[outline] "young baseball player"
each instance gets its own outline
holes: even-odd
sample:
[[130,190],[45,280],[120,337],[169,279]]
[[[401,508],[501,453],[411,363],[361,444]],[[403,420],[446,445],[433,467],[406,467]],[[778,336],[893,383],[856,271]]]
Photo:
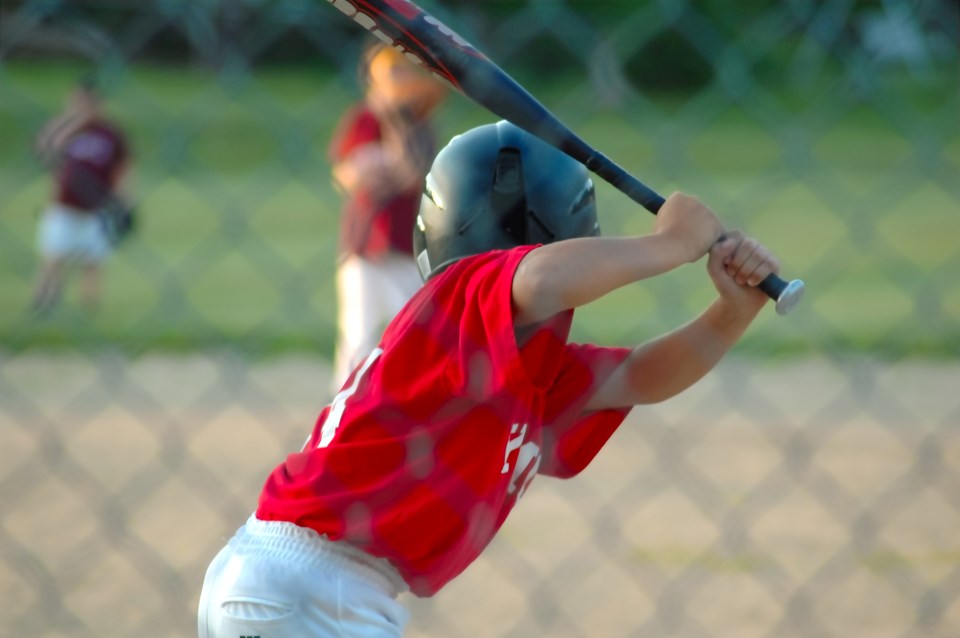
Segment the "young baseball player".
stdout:
[[361,80],[365,88],[364,98],[345,113],[338,124],[329,147],[333,179],[344,196],[337,259],[337,337],[330,394],[335,394],[353,369],[378,342],[384,327],[423,284],[412,254],[411,230],[418,211],[423,182],[437,150],[432,115],[445,98],[445,88],[397,50],[378,41],[365,51],[360,63]]
[[[415,254],[426,283],[393,320],[380,340],[321,414],[303,448],[282,462],[267,479],[256,511],[212,561],[200,595],[199,632],[204,637],[401,636],[409,616],[397,596],[406,590],[423,597],[434,595],[481,554],[536,475],[570,478],[585,468],[635,405],[660,402],[686,389],[713,368],[755,318],[768,298],[753,287],[779,266],[767,249],[738,232],[725,232],[716,216],[693,197],[676,193],[668,199],[647,236],[600,238],[592,184],[584,166],[506,122],[478,127],[453,139],[438,155],[428,175],[415,232]],[[702,257],[719,296],[699,317],[674,331],[631,349],[569,343],[573,310],[627,284],[653,278]]]
[[129,199],[127,174],[131,161],[129,145],[121,128],[106,116],[102,97],[94,83],[86,78],[71,92],[63,111],[49,122],[38,135],[36,150],[43,161],[50,165],[55,182],[51,201],[41,217],[38,229],[38,241],[42,262],[34,288],[32,307],[39,311],[47,311],[56,306],[60,299],[68,267],[76,261],[82,268],[81,293],[84,306],[92,310],[99,304],[102,264],[111,252],[110,238],[101,216],[103,209],[112,201],[120,201]]

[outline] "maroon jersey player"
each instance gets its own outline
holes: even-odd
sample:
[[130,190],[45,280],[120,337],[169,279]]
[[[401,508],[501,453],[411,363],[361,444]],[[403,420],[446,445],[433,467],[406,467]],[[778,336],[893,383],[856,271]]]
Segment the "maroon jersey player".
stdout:
[[[268,477],[255,513],[211,563],[200,600],[200,636],[400,636],[409,618],[398,594],[433,595],[480,555],[537,474],[568,479],[586,467],[635,405],[657,402],[677,394],[705,375],[740,337],[767,300],[754,286],[779,266],[768,250],[737,232],[725,233],[716,217],[694,198],[677,193],[668,199],[648,236],[600,238],[592,184],[583,166],[506,122],[476,128],[453,139],[438,155],[428,176],[414,235],[415,253],[426,283],[389,325],[379,344],[354,371],[332,403],[323,410],[302,450],[288,456]],[[719,297],[699,317],[674,331],[631,349],[572,343],[568,340],[573,310],[627,284],[654,277],[704,256]]]
[[130,154],[126,138],[119,126],[106,117],[100,95],[92,83],[84,81],[72,93],[63,112],[44,127],[37,139],[37,152],[50,165],[54,183],[51,201],[44,212],[38,228],[38,243],[43,263],[35,285],[33,304],[38,311],[52,308],[59,300],[68,265],[75,262],[82,268],[82,300],[87,307],[96,307],[99,298],[101,264],[111,253],[111,242],[100,214],[112,199],[126,197],[120,194],[130,161]]

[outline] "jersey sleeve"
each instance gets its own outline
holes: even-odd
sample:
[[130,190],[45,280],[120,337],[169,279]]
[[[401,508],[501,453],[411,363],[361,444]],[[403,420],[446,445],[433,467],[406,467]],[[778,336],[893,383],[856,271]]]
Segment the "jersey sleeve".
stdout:
[[328,150],[330,161],[336,163],[345,160],[353,151],[367,144],[378,142],[381,138],[381,130],[378,121],[367,109],[357,107],[347,112],[339,123]]
[[568,479],[584,470],[627,416],[632,406],[620,408],[584,412],[584,406],[592,395],[624,361],[631,352],[630,348],[609,348],[590,345],[568,344],[564,352],[560,371],[548,394],[546,415],[543,433],[543,455],[539,474]]
[[473,259],[466,259],[454,265],[451,270],[463,265],[464,273],[450,273],[459,281],[465,282],[466,289],[460,293],[454,293],[454,299],[463,300],[462,306],[453,313],[457,325],[456,350],[452,359],[451,380],[458,389],[475,400],[485,400],[504,386],[513,383],[526,383],[522,361],[514,332],[512,297],[513,276],[521,260],[533,247],[527,246],[505,251],[494,251]]

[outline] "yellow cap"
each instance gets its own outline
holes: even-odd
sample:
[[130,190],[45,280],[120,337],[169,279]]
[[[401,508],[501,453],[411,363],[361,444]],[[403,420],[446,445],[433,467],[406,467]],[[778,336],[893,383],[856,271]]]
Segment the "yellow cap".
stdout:
[[405,107],[419,116],[427,116],[444,100],[445,88],[418,65],[411,61],[400,51],[394,48],[381,45],[367,52],[367,67],[368,91],[377,96],[381,103]]
[[372,83],[381,86],[387,86],[394,81],[394,70],[398,65],[408,64],[404,56],[400,51],[388,46],[381,46],[372,52],[368,62],[368,75]]

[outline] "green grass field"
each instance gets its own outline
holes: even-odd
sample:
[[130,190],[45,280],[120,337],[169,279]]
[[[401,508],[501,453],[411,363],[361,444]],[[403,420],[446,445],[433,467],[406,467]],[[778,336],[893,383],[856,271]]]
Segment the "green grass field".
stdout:
[[[332,280],[340,200],[330,184],[324,149],[335,122],[357,91],[347,80],[309,69],[275,69],[248,74],[219,74],[181,68],[131,67],[120,71],[110,88],[110,110],[128,130],[136,156],[135,179],[141,222],[138,234],[107,264],[104,304],[93,317],[81,311],[71,293],[55,315],[37,319],[27,309],[37,261],[33,240],[37,219],[50,189],[49,179],[30,151],[34,135],[57,109],[80,69],[53,63],[6,62],[0,70],[0,344],[14,350],[38,347],[118,347],[131,352],[233,346],[255,356],[296,349],[331,353],[335,312]],[[531,86],[533,91],[586,139],[664,194],[678,188],[698,194],[734,225],[760,237],[782,257],[785,275],[805,278],[808,288],[805,304],[786,320],[770,311],[745,340],[742,350],[762,354],[863,351],[892,355],[956,356],[960,351],[960,145],[955,75],[945,70],[943,76],[920,82],[902,78],[879,79],[874,93],[865,99],[826,85],[804,93],[767,91],[734,104],[716,92],[690,97],[646,95],[618,110],[594,106],[589,85],[566,82]],[[632,286],[579,313],[575,337],[630,344],[690,318],[711,296],[701,265],[692,265],[656,282]],[[606,234],[647,232],[651,217],[606,184],[598,183],[602,222]],[[439,119],[442,139],[492,118],[460,96],[452,96]]]

